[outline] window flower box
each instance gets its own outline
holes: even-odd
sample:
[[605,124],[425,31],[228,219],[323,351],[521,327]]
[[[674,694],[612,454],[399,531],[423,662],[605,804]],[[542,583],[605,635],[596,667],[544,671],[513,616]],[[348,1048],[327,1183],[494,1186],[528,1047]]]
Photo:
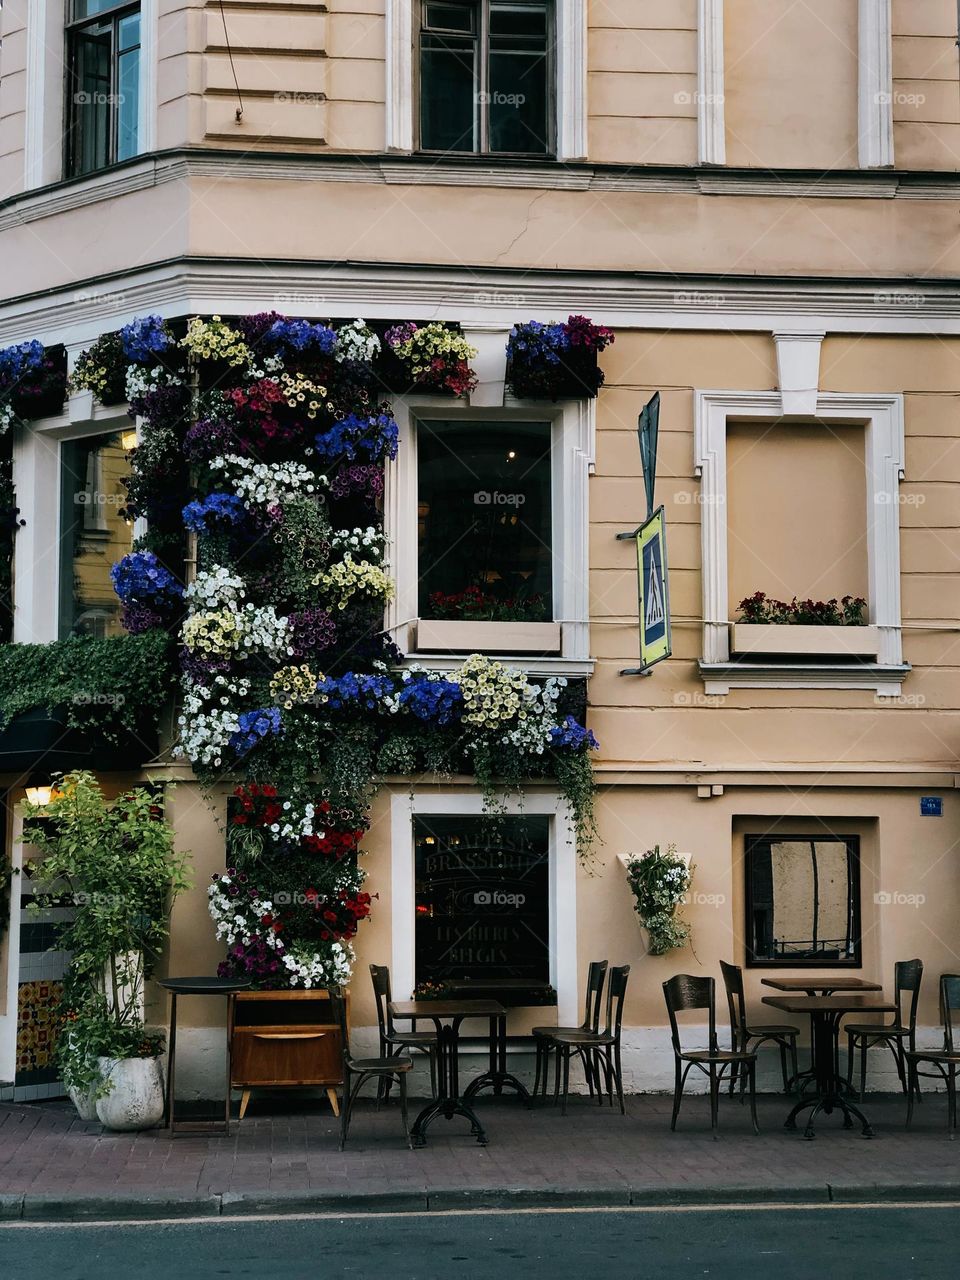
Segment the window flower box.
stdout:
[[561,649],[561,624],[554,622],[509,622],[487,621],[420,620],[417,625],[417,650],[423,652],[439,651],[458,652],[488,652],[513,654],[530,653],[559,653]]
[[571,316],[565,324],[543,324],[535,320],[514,326],[507,344],[507,384],[515,397],[553,400],[595,398],[604,382],[604,375],[598,364],[598,355],[615,339],[612,331],[581,316]]
[[877,658],[879,651],[879,629],[871,626],[826,625],[756,624],[736,623],[732,625],[731,650],[736,655],[815,655]]

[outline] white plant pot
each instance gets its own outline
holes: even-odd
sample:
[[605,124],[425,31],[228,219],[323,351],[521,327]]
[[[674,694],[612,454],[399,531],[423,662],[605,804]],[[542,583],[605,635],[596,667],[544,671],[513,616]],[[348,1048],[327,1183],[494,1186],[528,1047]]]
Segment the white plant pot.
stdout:
[[120,1131],[132,1131],[153,1128],[161,1122],[164,1112],[163,1078],[160,1057],[120,1059],[99,1058],[98,1062],[103,1078],[109,1082],[109,1092],[97,1101],[96,1114],[102,1124],[108,1129]]
[[68,1087],[68,1094],[81,1120],[88,1122],[98,1120],[96,1092],[99,1086],[99,1081],[95,1081],[92,1085],[83,1090]]

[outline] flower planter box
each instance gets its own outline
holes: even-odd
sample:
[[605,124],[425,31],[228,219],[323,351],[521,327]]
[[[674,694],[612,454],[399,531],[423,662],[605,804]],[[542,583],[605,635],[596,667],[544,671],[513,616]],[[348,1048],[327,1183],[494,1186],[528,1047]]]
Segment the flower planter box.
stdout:
[[735,655],[818,655],[862,657],[877,657],[879,650],[879,632],[876,627],[864,626],[796,625],[784,624],[736,624],[732,626],[731,649]]
[[561,646],[561,624],[553,622],[443,621],[420,620],[417,624],[417,651],[430,651],[526,653],[559,653]]
[[598,353],[590,348],[570,352],[562,357],[559,364],[543,364],[536,367],[509,362],[506,375],[507,385],[516,398],[552,400],[594,398],[598,395],[601,380],[598,376]]

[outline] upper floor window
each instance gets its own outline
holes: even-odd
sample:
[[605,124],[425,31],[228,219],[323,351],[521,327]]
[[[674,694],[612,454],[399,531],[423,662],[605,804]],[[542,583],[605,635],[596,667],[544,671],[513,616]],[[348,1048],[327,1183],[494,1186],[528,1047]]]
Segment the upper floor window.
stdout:
[[554,152],[553,113],[552,4],[523,0],[443,0],[422,0],[419,59],[420,94],[420,146],[426,151],[542,155]]
[[140,54],[140,4],[118,3],[114,0],[69,0],[67,38],[68,149],[67,172],[71,177],[85,174],[134,156],[138,150]]

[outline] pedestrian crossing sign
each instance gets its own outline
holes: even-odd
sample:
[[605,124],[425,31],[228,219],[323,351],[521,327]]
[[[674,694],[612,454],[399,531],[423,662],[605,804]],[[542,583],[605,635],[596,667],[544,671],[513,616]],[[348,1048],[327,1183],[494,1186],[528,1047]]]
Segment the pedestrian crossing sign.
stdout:
[[670,656],[672,651],[672,639],[669,606],[669,590],[664,509],[662,505],[636,532],[638,561],[641,664],[645,669]]

